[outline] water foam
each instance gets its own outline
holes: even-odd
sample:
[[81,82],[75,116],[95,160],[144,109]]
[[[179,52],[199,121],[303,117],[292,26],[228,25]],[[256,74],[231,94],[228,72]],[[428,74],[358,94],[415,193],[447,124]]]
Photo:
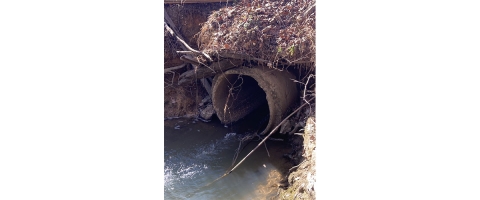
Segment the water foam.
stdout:
[[165,152],[166,156],[164,174],[165,190],[173,190],[175,184],[182,183],[186,180],[192,180],[196,178],[205,173],[205,171],[211,167],[207,163],[211,161],[222,159],[216,156],[223,150],[228,149],[228,143],[236,141],[236,133],[227,133],[223,138],[219,139],[207,144],[197,147],[193,151],[187,151],[181,152],[173,151]]

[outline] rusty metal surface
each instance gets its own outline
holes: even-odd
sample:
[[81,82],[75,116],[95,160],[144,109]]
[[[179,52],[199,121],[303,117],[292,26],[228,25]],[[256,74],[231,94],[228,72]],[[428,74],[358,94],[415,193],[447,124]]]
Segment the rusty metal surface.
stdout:
[[[295,77],[286,70],[282,71],[263,66],[259,66],[255,68],[240,67],[228,70],[221,74],[217,74],[214,79],[212,87],[212,102],[218,117],[222,123],[226,124],[237,121],[241,119],[256,109],[261,105],[262,101],[266,100],[269,108],[269,121],[266,128],[259,134],[266,134],[281,122],[286,115],[292,105],[298,97],[298,93],[296,83],[292,81]],[[251,77],[254,81],[248,81],[244,76]]]

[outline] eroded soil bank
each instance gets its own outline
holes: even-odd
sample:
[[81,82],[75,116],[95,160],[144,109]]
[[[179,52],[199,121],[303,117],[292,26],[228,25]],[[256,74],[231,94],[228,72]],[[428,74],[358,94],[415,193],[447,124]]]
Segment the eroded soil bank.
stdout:
[[315,121],[315,117],[309,117],[304,128],[304,131],[302,135],[294,137],[293,141],[296,148],[295,153],[293,159],[295,166],[290,169],[290,173],[288,176],[288,187],[279,191],[278,199],[315,199],[315,190],[314,186],[316,179],[316,173],[315,164],[316,156],[315,152],[316,142]]

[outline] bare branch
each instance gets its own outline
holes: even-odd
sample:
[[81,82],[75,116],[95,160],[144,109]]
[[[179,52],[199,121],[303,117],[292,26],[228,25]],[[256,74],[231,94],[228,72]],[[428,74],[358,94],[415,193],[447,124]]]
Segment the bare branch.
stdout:
[[300,110],[312,100],[315,98],[311,98],[311,99],[306,102],[308,103],[305,103],[298,108],[283,120],[262,140],[254,149],[250,151],[250,153],[245,156],[237,165],[228,172],[223,175],[225,176],[229,174],[233,171],[247,158],[263,143],[271,136],[274,132],[294,114]]
[[198,59],[193,57],[189,55],[184,55],[180,57],[180,61],[181,60],[185,62],[190,63],[194,65],[200,65],[201,63],[202,62],[198,61]]
[[[184,50],[188,50],[204,56],[210,60],[211,61],[213,61],[206,53],[196,50],[190,47],[185,41],[181,35],[180,35],[173,22],[170,18],[164,7],[164,19],[167,21],[163,23],[168,32],[174,36],[175,36],[178,41],[184,46]],[[172,28],[169,27],[172,26]]]
[[193,70],[188,71],[180,75],[180,79],[178,83],[180,85],[191,82],[194,80],[203,78],[213,76],[217,73],[219,73],[238,66],[243,63],[242,62],[241,60],[237,60],[230,59],[226,60],[220,60],[222,61],[212,63],[210,66],[206,67],[199,67]]
[[176,51],[176,53],[182,54],[197,55],[199,55],[197,53],[190,51]]
[[173,67],[168,68],[164,70],[164,73],[172,72],[172,71],[180,69],[186,66],[186,64],[181,64],[181,65]]
[[304,14],[304,16],[308,16],[312,14],[315,10],[315,8],[316,4],[314,4],[308,8]]
[[255,57],[243,54],[238,54],[230,53],[222,52],[224,53],[219,53],[218,52],[219,56],[226,58],[232,58],[237,59],[252,60],[257,61],[265,63],[269,63],[270,61],[258,58],[255,58]]

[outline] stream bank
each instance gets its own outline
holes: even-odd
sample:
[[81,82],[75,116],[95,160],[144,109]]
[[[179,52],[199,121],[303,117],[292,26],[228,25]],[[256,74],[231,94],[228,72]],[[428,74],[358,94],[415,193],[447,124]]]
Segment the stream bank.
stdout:
[[[265,54],[256,54],[266,56],[261,58],[245,57],[239,54],[228,54],[229,58],[221,57],[226,55],[212,50],[211,42],[213,35],[217,34],[208,29],[213,24],[217,24],[228,19],[221,19],[211,16],[219,16],[219,10],[232,4],[223,3],[211,3],[207,4],[180,4],[165,5],[165,11],[171,19],[165,30],[165,48],[164,53],[165,57],[164,110],[166,119],[181,117],[187,119],[198,119],[204,121],[217,120],[217,112],[223,110],[215,107],[212,101],[212,91],[215,81],[209,71],[202,71],[202,67],[206,66],[217,70],[213,75],[229,70],[238,66],[245,66],[249,68],[257,68],[262,67],[269,70],[288,71],[292,76],[283,81],[293,81],[298,91],[295,95],[294,101],[289,103],[289,107],[282,111],[274,125],[275,126],[287,115],[311,98],[315,97],[315,64],[297,64],[290,61],[299,59],[303,54],[309,55],[300,58],[302,62],[308,62],[315,57],[311,53],[311,43],[304,44],[288,43],[288,47],[296,48],[274,47],[272,48],[280,54],[284,55],[286,59],[277,59],[272,62],[263,62],[262,59],[272,58]],[[273,199],[315,199],[315,191],[314,187],[315,179],[315,103],[311,103],[284,123],[273,137],[279,136],[284,138],[290,143],[292,150],[284,155],[293,167],[286,172],[274,172],[266,178],[269,184],[257,187],[256,191],[266,191],[276,190],[276,195],[269,197]],[[189,47],[210,53],[211,61],[206,57],[201,55],[192,56],[181,54],[187,49],[176,39],[175,35],[180,36]],[[265,117],[270,118],[269,107],[261,106],[257,110],[266,109],[266,112],[255,111],[257,119],[251,121],[262,122]],[[245,9],[240,5],[222,11],[233,15],[229,19],[233,20],[235,13],[230,11]],[[215,69],[216,63],[226,62],[236,64],[226,68]],[[281,8],[286,9],[291,6],[288,1],[282,1]],[[303,9],[310,13],[311,5],[305,5]],[[231,49],[237,46],[231,46],[223,43],[223,47]],[[229,122],[226,126],[240,126],[233,122]],[[241,77],[234,80],[247,80]],[[222,41],[229,41],[225,37]],[[248,9],[249,12],[258,12]],[[306,17],[302,12],[301,17]],[[233,84],[231,88],[238,86]],[[310,36],[311,32],[306,31]],[[250,29],[255,27],[245,27]],[[248,38],[257,38],[252,36]]]
[[293,137],[293,146],[296,148],[292,151],[295,152],[292,160],[295,166],[289,170],[288,179],[288,185],[285,189],[279,190],[279,195],[276,197],[279,199],[315,199],[315,189],[314,187],[316,179],[316,172],[315,165],[316,155],[315,151],[316,145],[315,118],[313,116],[308,118],[304,131],[302,135],[298,135]]

